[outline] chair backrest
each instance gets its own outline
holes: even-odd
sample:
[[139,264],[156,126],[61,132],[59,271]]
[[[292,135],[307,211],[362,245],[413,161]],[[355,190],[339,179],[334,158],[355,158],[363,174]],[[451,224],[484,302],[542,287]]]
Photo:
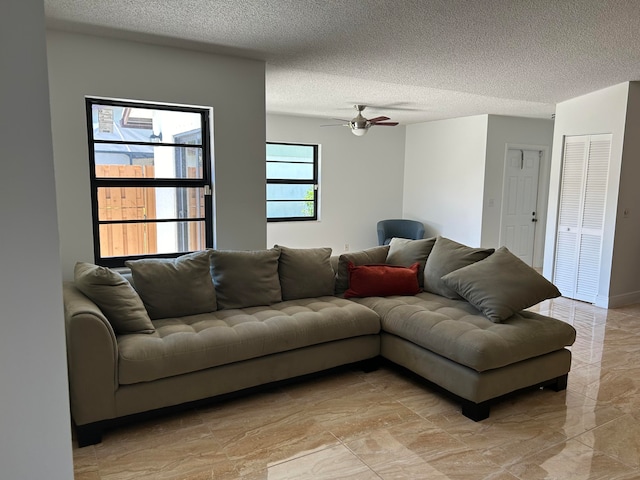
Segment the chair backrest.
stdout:
[[377,222],[378,245],[388,245],[393,237],[397,237],[416,240],[424,238],[425,229],[423,224],[419,221],[404,219],[390,219]]

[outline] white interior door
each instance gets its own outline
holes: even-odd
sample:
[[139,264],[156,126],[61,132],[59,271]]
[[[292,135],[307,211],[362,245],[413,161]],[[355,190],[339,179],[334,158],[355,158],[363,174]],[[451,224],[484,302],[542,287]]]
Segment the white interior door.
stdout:
[[572,136],[565,139],[563,161],[554,268],[554,282],[564,296],[593,303],[596,299],[599,283],[601,250],[604,222],[604,216],[611,143],[611,135],[593,135],[591,136]]
[[529,265],[533,265],[533,255],[535,232],[537,221],[537,201],[540,160],[542,152],[537,150],[508,149],[505,162],[500,243]]

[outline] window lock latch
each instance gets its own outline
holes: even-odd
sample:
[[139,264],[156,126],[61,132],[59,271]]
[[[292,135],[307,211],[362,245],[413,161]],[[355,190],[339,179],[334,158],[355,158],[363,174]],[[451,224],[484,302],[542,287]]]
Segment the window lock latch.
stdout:
[[204,188],[204,194],[205,196],[209,196],[212,195],[212,189],[210,185],[205,185]]

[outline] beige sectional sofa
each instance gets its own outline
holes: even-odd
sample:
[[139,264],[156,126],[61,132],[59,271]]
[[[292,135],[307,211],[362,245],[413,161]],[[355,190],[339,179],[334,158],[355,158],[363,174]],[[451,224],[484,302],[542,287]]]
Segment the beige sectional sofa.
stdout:
[[[381,357],[412,371],[455,395],[462,402],[463,414],[477,421],[488,416],[491,401],[505,394],[534,385],[550,385],[556,389],[564,389],[571,362],[569,347],[575,339],[575,329],[564,322],[522,309],[558,294],[552,285],[505,250],[474,249],[440,237],[414,241],[394,239],[392,245],[331,257],[331,249],[294,249],[283,247],[251,252],[207,251],[192,253],[176,259],[156,259],[127,262],[131,272],[123,274],[83,262],[76,265],[76,280],[64,285],[71,410],[79,446],[100,442],[103,430],[147,412],[152,412],[358,362],[371,369]],[[520,291],[514,291],[513,284],[520,284]]]

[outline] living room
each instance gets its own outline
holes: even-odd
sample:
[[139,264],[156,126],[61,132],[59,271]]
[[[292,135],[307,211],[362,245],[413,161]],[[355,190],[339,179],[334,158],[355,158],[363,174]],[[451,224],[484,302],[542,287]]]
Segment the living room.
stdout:
[[[3,88],[3,119],[20,129],[3,131],[4,157],[25,159],[8,166],[3,179],[3,221],[20,227],[20,236],[3,231],[3,322],[16,329],[2,339],[2,382],[15,390],[2,396],[8,407],[2,418],[2,465],[17,478],[72,478],[65,357],[59,279],[72,279],[73,266],[77,260],[93,261],[93,254],[84,103],[85,95],[214,106],[214,135],[218,201],[216,247],[223,249],[258,249],[276,243],[301,247],[330,246],[339,254],[346,246],[355,251],[375,244],[375,223],[381,218],[408,217],[422,219],[434,232],[474,245],[495,243],[495,229],[490,228],[501,197],[502,182],[487,173],[497,155],[488,151],[493,138],[499,145],[507,124],[528,136],[511,135],[507,142],[545,146],[548,152],[544,175],[550,182],[543,187],[544,207],[557,201],[563,135],[591,132],[614,132],[615,143],[610,194],[603,272],[602,302],[633,300],[640,288],[635,272],[638,264],[636,220],[638,213],[631,207],[629,221],[617,221],[620,207],[637,204],[639,192],[634,186],[638,167],[623,158],[633,158],[639,147],[632,135],[625,134],[637,126],[640,97],[635,78],[621,79],[607,88],[557,104],[556,119],[522,119],[490,114],[373,130],[364,138],[357,138],[345,130],[319,127],[327,120],[265,113],[265,62],[53,29],[45,33],[41,2],[20,7],[16,1],[3,21],[3,70],[11,71]],[[264,146],[266,141],[321,143],[322,147],[322,222],[304,226],[266,224],[264,216]],[[449,162],[449,170],[427,163],[424,148],[429,148]],[[535,265],[551,272],[553,257],[539,247]],[[32,59],[31,67],[5,50],[5,46],[21,44],[20,56]],[[24,137],[25,130],[44,140],[52,134],[52,148]],[[554,242],[554,232],[547,228],[546,237],[537,238],[538,246]],[[554,226],[556,221],[551,207],[540,223]],[[460,188],[469,196],[448,195],[445,210],[442,195]],[[455,150],[442,140],[447,136],[459,139]],[[27,292],[37,291],[40,301],[34,302]],[[33,157],[43,159],[34,174]],[[179,72],[167,72],[167,65],[177,65]],[[484,203],[494,197],[494,208]],[[25,205],[17,211],[11,207],[16,204]]]

